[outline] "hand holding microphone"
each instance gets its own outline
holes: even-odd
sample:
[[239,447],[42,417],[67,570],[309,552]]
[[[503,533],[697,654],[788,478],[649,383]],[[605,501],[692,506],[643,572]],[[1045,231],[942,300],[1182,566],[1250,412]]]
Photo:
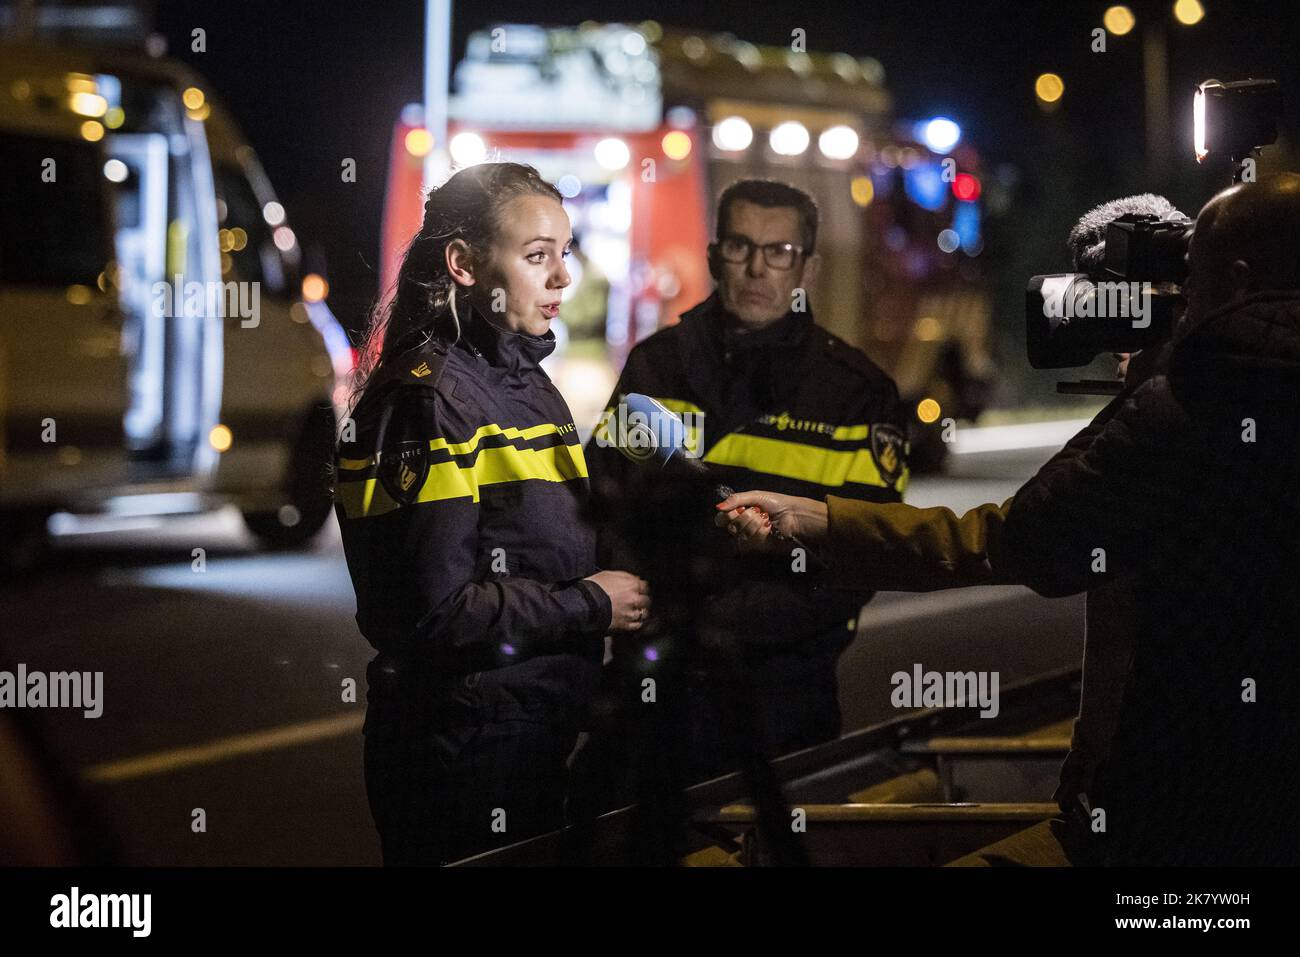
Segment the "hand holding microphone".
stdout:
[[753,491],[732,494],[717,505],[716,526],[727,528],[744,547],[781,547],[790,542],[800,546],[818,544],[826,537],[828,526],[828,511],[826,502],[769,492]]
[[[716,482],[712,487],[720,509],[714,523],[721,527],[728,527],[744,546],[761,546],[771,544],[782,547],[789,542],[799,546],[821,540],[827,527],[827,508],[824,502],[765,492],[735,493],[725,485]],[[634,462],[655,466],[667,472],[697,480],[712,481],[706,464],[684,451],[685,428],[682,422],[658,401],[639,393],[629,393],[623,398],[618,427],[614,431],[614,443],[623,455]]]

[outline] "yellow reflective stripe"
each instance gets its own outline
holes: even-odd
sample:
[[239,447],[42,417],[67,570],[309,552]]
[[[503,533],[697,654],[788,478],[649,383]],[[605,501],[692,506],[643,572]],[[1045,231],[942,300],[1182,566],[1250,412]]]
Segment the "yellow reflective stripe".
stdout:
[[869,449],[865,448],[852,451],[831,450],[801,443],[733,432],[720,440],[704,457],[704,461],[720,465],[741,468],[833,487],[849,482],[884,487],[890,487],[881,474]]
[[835,428],[831,435],[832,439],[839,441],[864,440],[868,438],[870,430],[870,424],[859,424],[861,425],[841,426]]
[[460,467],[453,461],[433,465],[416,501],[421,503],[469,496],[478,503],[482,486],[531,479],[560,482],[588,476],[588,472],[581,446],[561,444],[547,449],[521,449],[511,446],[482,449],[472,466]]
[[446,449],[454,455],[464,454],[474,451],[484,437],[491,435],[502,435],[508,438],[530,440],[545,435],[558,433],[560,427],[554,423],[545,423],[521,429],[510,427],[503,428],[495,423],[480,427],[468,440],[460,443],[449,443],[446,438],[430,439],[429,446],[430,451]]
[[[445,449],[454,455],[466,454],[474,451],[484,437],[491,435],[502,435],[508,438],[528,440],[559,432],[559,426],[554,423],[545,423],[523,429],[512,427],[503,428],[496,424],[491,424],[481,427],[466,441],[459,443],[450,443],[447,439],[442,437],[429,440],[429,451],[436,451]],[[339,463],[340,470],[364,470],[376,464],[377,459],[373,455],[363,459],[354,459],[340,458]]]
[[611,440],[609,435],[607,426],[608,422],[614,413],[614,407],[612,406],[605,409],[600,416],[593,432],[593,437],[600,443],[610,444]]
[[375,477],[358,481],[340,482],[336,488],[336,498],[343,508],[345,517],[351,519],[379,515],[395,510],[399,506],[388,494]]
[[654,399],[670,411],[679,414],[689,414],[704,415],[703,411],[698,405],[682,400],[666,397],[655,396]]
[[[581,445],[560,444],[546,449],[522,449],[512,446],[481,449],[474,464],[462,467],[452,460],[432,465],[416,499],[416,504],[467,497],[478,503],[482,486],[530,479],[554,482],[563,482],[589,476]],[[375,477],[359,481],[338,483],[338,497],[348,518],[366,517],[384,514],[399,507]]]
[[[653,397],[666,408],[679,416],[688,415],[695,416],[698,423],[699,417],[704,416],[704,412],[698,405],[682,400],[666,397]],[[700,451],[702,438],[700,424],[686,425],[683,441],[683,446],[687,452],[696,453]]]

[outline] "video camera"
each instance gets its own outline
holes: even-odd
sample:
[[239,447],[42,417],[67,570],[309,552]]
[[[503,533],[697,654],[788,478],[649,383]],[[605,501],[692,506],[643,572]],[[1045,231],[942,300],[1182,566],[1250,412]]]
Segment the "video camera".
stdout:
[[1027,349],[1030,364],[1036,368],[1066,368],[1086,365],[1097,355],[1109,352],[1135,352],[1160,340],[1168,333],[1184,296],[1181,287],[1186,278],[1186,254],[1194,222],[1177,212],[1165,218],[1153,213],[1130,212],[1119,215],[1105,225],[1103,259],[1096,267],[1086,272],[1033,276],[1026,291]]
[[[1070,234],[1077,273],[1032,276],[1026,291],[1027,354],[1031,367],[1043,369],[1084,366],[1099,354],[1136,352],[1166,338],[1185,299],[1186,256],[1195,223],[1157,195],[1145,194],[1105,204],[1086,215]],[[1195,146],[1198,163],[1214,156],[1225,156],[1233,162],[1233,182],[1244,180],[1254,152],[1276,141],[1282,94],[1276,80],[1251,80],[1226,83],[1208,79],[1197,88],[1194,104]],[[1117,391],[1117,382],[1060,384],[1061,391],[1107,393]]]

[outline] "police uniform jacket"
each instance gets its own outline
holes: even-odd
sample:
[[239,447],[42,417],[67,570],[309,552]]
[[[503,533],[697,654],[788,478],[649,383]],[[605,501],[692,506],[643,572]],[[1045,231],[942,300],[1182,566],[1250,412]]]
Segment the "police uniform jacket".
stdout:
[[[596,495],[605,513],[635,500],[652,476],[617,450],[621,397],[634,391],[651,396],[684,419],[688,446],[721,482],[738,491],[757,489],[821,499],[830,494],[876,502],[899,502],[907,481],[905,428],[897,389],[891,379],[861,352],[816,324],[810,312],[792,312],[765,329],[734,335],[727,330],[716,293],[670,326],[634,346],[587,451]],[[800,662],[833,672],[835,658],[854,637],[853,621],[871,592],[832,589],[825,569],[811,556],[750,554],[737,551],[729,535],[712,525],[713,510],[707,506],[694,516],[666,516],[666,520],[705,529],[692,548],[710,548],[720,559],[712,567],[699,623],[734,637],[753,664],[764,661],[796,681]],[[615,534],[602,534],[602,558],[612,565],[634,565],[638,545]]]
[[570,410],[539,363],[556,347],[553,332],[540,337],[506,332],[473,314],[454,346],[434,340],[389,359],[366,389],[354,413],[355,435],[344,434],[337,453],[336,512],[357,601],[356,624],[379,653],[371,663],[367,732],[393,716],[436,712],[450,684],[484,681],[492,693],[476,695],[474,720],[569,720],[579,713],[598,677],[604,637],[611,620],[611,602],[601,587],[583,579],[596,571],[594,534],[581,518],[588,487],[587,467]]

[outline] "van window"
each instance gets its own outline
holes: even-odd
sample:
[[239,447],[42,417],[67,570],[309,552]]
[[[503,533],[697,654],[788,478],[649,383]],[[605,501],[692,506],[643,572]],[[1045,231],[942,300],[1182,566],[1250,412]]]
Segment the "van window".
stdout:
[[[92,143],[0,132],[0,282],[63,286],[75,284],[95,285],[109,258],[108,228],[104,190],[109,184],[103,174],[103,158],[99,148]],[[45,182],[44,170],[52,168],[53,182]]]
[[273,235],[250,183],[239,169],[223,165],[216,168],[215,173],[224,270],[227,255],[233,267],[234,280],[262,283],[266,292],[283,293],[286,282],[284,263],[273,241]]

